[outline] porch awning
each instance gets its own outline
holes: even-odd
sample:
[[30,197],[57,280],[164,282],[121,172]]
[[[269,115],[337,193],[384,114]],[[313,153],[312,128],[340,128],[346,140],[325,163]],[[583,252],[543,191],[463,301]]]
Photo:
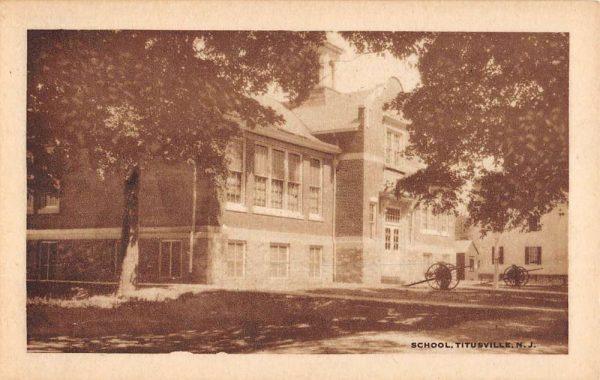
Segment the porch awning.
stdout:
[[400,209],[403,211],[407,212],[413,209],[416,203],[416,200],[412,198],[404,197],[397,198],[394,192],[388,190],[379,192],[379,201],[381,209],[383,209],[387,207],[391,207]]

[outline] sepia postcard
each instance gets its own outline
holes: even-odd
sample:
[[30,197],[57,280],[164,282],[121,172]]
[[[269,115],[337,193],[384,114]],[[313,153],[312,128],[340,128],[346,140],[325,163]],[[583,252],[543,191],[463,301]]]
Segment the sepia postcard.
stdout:
[[412,379],[449,378],[597,379],[600,373],[592,345],[598,338],[598,206],[598,116],[600,10],[595,2],[163,2],[5,2],[0,5],[2,201],[2,370],[2,379],[157,378],[284,379]]

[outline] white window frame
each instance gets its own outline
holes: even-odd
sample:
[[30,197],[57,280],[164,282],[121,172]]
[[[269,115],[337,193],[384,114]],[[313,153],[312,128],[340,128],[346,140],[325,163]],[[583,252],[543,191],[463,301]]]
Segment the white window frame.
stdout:
[[369,207],[369,219],[370,237],[371,239],[375,239],[377,235],[377,217],[378,203],[376,202],[370,202]]
[[33,194],[27,193],[27,214],[29,215],[34,214],[35,206],[35,198]]
[[[290,248],[289,244],[279,243],[271,243],[269,246],[269,277],[273,279],[284,279],[289,277],[290,267]],[[277,274],[273,275],[271,272],[271,265],[275,263],[278,265],[278,269],[281,263],[285,263],[285,276],[279,276],[279,270],[277,270]],[[286,254],[286,261],[279,261],[279,251],[284,246]],[[278,260],[274,262],[272,259],[272,248],[277,247],[278,254],[277,256]]]
[[[542,256],[541,258],[542,251],[542,247],[540,246],[527,246],[525,247],[526,251],[526,255],[528,256],[528,261],[525,265],[542,265]],[[534,263],[532,260],[532,252],[535,252],[537,256],[537,259]]]
[[246,161],[246,154],[247,150],[246,143],[246,138],[241,138],[242,152],[242,164],[240,198],[240,202],[232,202],[227,199],[228,186],[226,189],[226,195],[225,193],[226,201],[226,210],[246,212],[247,211],[246,202],[246,182],[247,184],[246,176],[247,178],[246,171],[247,166]]
[[[44,207],[40,207],[37,211],[38,214],[56,214],[60,212],[60,198],[59,193],[53,194],[45,193],[40,195],[40,204],[42,203],[41,199],[44,198]],[[49,205],[49,199],[55,199],[56,201]]]
[[[254,177],[255,187],[253,190],[253,202],[255,211],[258,208],[265,209],[269,209],[270,203],[270,193],[271,171],[271,160],[270,147],[265,144],[255,143],[253,161],[254,159],[254,171],[253,175]],[[267,164],[267,170],[266,177],[262,175],[258,176],[256,173],[256,156],[257,146],[259,146],[266,149],[267,157],[266,156]],[[256,199],[256,177],[266,178],[265,187],[265,206],[258,206],[254,204]]]
[[[321,278],[322,276],[323,253],[323,246],[314,246],[314,245],[309,247],[309,277],[315,279]],[[316,262],[318,265],[318,273],[315,275],[313,272],[313,267]],[[313,260],[313,253],[318,251],[318,260]]]
[[[255,145],[260,146],[267,149],[268,175],[261,178],[266,178],[266,206],[253,205],[253,213],[302,219],[304,218],[302,213],[303,205],[303,193],[302,189],[304,181],[303,171],[304,165],[304,159],[303,154],[297,151],[288,149],[278,146],[274,146],[261,142],[256,142]],[[272,192],[273,170],[272,160],[273,158],[273,150],[284,152],[284,168],[283,191],[282,208],[276,208],[272,207]],[[290,210],[288,203],[288,193],[290,180],[289,179],[289,157],[290,153],[299,157],[300,173],[298,210]],[[253,189],[253,198],[256,194],[255,189]],[[256,173],[253,174],[256,182]]]
[[[246,258],[247,246],[246,241],[236,240],[229,240],[227,245],[226,264],[225,273],[228,278],[246,278]],[[238,269],[237,265],[238,261],[235,256],[232,261],[231,259],[230,254],[230,245],[236,245],[236,254],[237,252],[237,246],[241,246],[242,252],[241,250],[242,255],[241,260],[241,276],[237,276],[237,269]],[[233,274],[228,274],[228,264],[231,260],[234,264],[234,269]]]
[[448,214],[439,214],[437,215],[433,214],[433,206],[420,205],[421,227],[421,233],[429,235],[437,235],[446,237],[450,237],[450,220],[451,216]]
[[[56,246],[55,255],[58,255],[58,241],[40,241],[38,248],[38,255],[37,259],[38,261],[39,279],[44,280],[51,280],[50,275],[51,262],[50,251],[51,253],[50,246]],[[46,265],[42,266],[42,256],[45,255],[46,259]],[[42,275],[43,268],[45,268],[45,273]],[[44,246],[48,247],[42,252]],[[53,264],[56,266],[56,263]]]
[[[159,250],[158,273],[159,279],[179,279],[183,278],[183,264],[184,258],[183,251],[183,241],[178,239],[161,239],[159,245]],[[173,271],[172,269],[173,263],[172,259],[173,255],[173,242],[178,242],[180,246],[180,253],[179,251],[180,259],[180,267],[179,276],[176,277],[171,275]],[[162,257],[163,253],[162,251],[163,247],[163,243],[170,243],[169,246],[169,276],[164,276],[162,273]]]
[[392,251],[392,228],[387,226],[384,229],[384,250],[387,251]]
[[[395,169],[400,169],[402,166],[402,159],[401,155],[408,145],[408,139],[407,132],[401,129],[393,127],[389,125],[385,125],[384,132],[384,160],[385,166]],[[389,142],[389,149],[388,146],[388,135],[392,137]],[[396,136],[399,142],[394,141]],[[400,156],[398,160],[396,156]]]
[[[317,220],[322,221],[323,209],[323,195],[324,191],[323,186],[323,176],[324,168],[322,159],[317,157],[310,157],[308,161],[309,161],[309,172],[311,169],[311,161],[314,160],[319,162],[319,188],[318,213],[310,212],[310,203],[309,205],[309,220]],[[310,193],[311,185],[309,182],[308,186],[309,190],[309,198],[311,197]],[[310,198],[309,201],[310,202]]]
[[[302,213],[303,201],[303,193],[302,189],[303,183],[303,155],[297,152],[288,150],[284,150],[285,152],[285,170],[284,193],[284,201],[285,209],[291,212]],[[290,177],[289,168],[289,155],[296,155],[299,159],[299,169],[300,173],[299,182],[291,181]],[[297,210],[291,210],[289,207],[289,184],[292,183],[298,185],[298,206]]]

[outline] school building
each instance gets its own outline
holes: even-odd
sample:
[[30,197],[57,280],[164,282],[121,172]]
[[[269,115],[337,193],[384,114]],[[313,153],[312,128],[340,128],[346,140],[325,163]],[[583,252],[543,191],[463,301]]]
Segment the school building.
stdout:
[[[384,110],[384,105],[403,90],[399,79],[393,78],[369,90],[347,93],[336,91],[335,67],[343,50],[327,43],[321,50],[321,83],[303,104],[295,109],[268,97],[258,99],[284,116],[284,125],[244,130],[242,139],[231,142],[231,163],[226,189],[220,190],[211,187],[201,175],[195,176],[193,164],[156,162],[142,172],[140,191],[140,240],[139,281],[147,283],[204,283],[236,287],[263,287],[318,286],[334,282],[346,282],[367,284],[406,283],[422,279],[426,268],[437,261],[456,263],[455,218],[450,215],[435,215],[430,208],[416,208],[414,199],[397,199],[392,192],[396,181],[418,169],[420,162],[405,159],[401,153],[409,143],[406,122],[400,115]],[[27,239],[27,275],[30,280],[114,281],[118,277],[116,259],[120,236],[123,207],[122,182],[112,178],[100,179],[87,163],[85,154],[74,164],[75,170],[63,179],[59,195],[37,193],[28,198]]]

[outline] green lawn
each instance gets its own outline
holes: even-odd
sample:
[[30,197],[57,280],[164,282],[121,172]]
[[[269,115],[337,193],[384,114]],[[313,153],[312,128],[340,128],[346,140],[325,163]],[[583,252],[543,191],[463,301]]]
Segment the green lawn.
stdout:
[[[475,309],[413,304],[394,304],[376,301],[348,300],[257,292],[211,291],[195,294],[185,294],[175,300],[159,302],[130,301],[111,308],[80,307],[68,308],[58,306],[29,304],[27,309],[28,349],[33,351],[94,352],[159,352],[188,351],[197,353],[302,352],[308,353],[411,352],[409,341],[427,339],[439,341],[534,341],[538,349],[523,352],[542,352],[567,353],[568,321],[566,310],[558,312]],[[434,292],[414,292],[425,297],[439,297]]]

